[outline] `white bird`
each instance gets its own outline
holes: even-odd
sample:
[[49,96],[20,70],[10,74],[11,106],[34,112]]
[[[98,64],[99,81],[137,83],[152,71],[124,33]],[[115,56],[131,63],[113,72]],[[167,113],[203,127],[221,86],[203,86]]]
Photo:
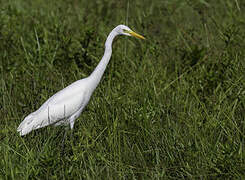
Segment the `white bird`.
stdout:
[[112,51],[112,43],[114,38],[118,35],[134,36],[141,39],[145,39],[144,37],[134,32],[128,27],[124,25],[119,25],[110,32],[105,43],[105,49],[104,54],[101,60],[93,72],[86,78],[76,81],[65,88],[59,91],[47,100],[39,109],[32,113],[27,116],[21,123],[17,129],[21,136],[25,135],[29,133],[33,130],[41,128],[50,125],[66,125],[70,124],[70,128],[73,129],[74,125],[75,119],[79,117],[81,113],[89,101],[92,94],[95,89],[99,83],[102,77],[108,63],[111,57]]

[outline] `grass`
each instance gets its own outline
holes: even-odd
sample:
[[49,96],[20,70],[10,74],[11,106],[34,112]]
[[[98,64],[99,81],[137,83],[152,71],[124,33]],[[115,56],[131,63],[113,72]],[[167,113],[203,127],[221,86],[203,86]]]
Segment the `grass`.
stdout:
[[[243,179],[245,175],[245,123],[244,118],[245,110],[245,20],[245,2],[238,0],[209,0],[139,1],[89,1],[79,0],[53,1],[10,0],[0,2],[0,136],[0,179],[185,179]],[[106,37],[115,26],[125,22],[134,30],[146,36],[146,41],[120,36],[113,45],[113,55],[100,84],[94,93],[86,109],[76,122],[74,130],[68,132],[63,153],[61,146],[65,127],[49,127],[37,130],[24,137],[19,136],[16,129],[25,116],[37,109],[48,97],[76,80],[86,77],[92,72],[102,56]]]

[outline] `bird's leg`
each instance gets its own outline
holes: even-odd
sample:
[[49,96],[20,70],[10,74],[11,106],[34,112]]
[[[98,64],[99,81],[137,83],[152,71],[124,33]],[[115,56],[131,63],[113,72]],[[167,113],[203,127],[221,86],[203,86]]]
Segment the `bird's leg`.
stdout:
[[70,127],[72,131],[71,134],[71,139],[74,140],[73,135],[73,129],[76,117],[74,116],[75,117],[71,117],[70,120]]
[[74,117],[76,116],[72,117],[69,119],[70,125],[71,130],[72,130],[74,126],[75,120],[76,118]]
[[73,119],[74,120],[70,121],[70,125],[71,131],[73,129],[75,120]]
[[[64,134],[62,141],[61,154],[63,157],[64,151],[65,141],[68,129],[69,128],[66,128]],[[68,121],[70,124],[71,131],[73,129],[75,120],[76,119],[76,115],[74,115],[70,117]],[[72,140],[73,138],[73,133],[71,133],[72,138],[71,136]]]
[[61,148],[61,156],[63,156],[64,152],[64,146],[67,132],[67,129],[65,129],[65,130],[62,141]]

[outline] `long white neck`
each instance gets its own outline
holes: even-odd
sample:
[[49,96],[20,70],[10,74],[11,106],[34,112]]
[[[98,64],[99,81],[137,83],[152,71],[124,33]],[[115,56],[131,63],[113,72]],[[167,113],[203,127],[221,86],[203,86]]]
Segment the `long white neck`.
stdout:
[[112,43],[114,38],[118,35],[115,31],[111,31],[111,32],[107,38],[106,42],[105,43],[105,49],[104,54],[101,60],[89,77],[93,83],[93,89],[95,89],[99,83],[102,77],[107,65],[108,64],[111,57],[112,51]]

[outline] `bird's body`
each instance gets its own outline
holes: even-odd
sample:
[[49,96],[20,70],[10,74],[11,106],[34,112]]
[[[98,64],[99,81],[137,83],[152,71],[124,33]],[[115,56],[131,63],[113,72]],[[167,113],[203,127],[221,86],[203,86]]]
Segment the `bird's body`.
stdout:
[[51,97],[36,111],[28,115],[24,120],[19,126],[17,130],[23,135],[27,134],[33,130],[53,124],[58,125],[64,124],[65,125],[70,123],[71,128],[73,129],[74,121],[81,113],[83,109],[87,104],[89,100],[92,93],[89,87],[86,86],[88,80],[87,78],[80,80],[75,82],[63,89],[58,92]]
[[109,61],[111,56],[112,50],[112,44],[114,37],[121,34],[123,35],[134,36],[139,38],[144,39],[143,37],[131,31],[128,27],[123,25],[119,25],[111,31],[106,41],[105,46],[105,52],[101,60],[91,75],[86,78],[76,81],[65,88],[61,90],[48,99],[39,109],[32,113],[27,116],[21,123],[17,129],[21,136],[25,135],[33,130],[41,128],[50,125],[59,125],[63,124],[66,125],[70,124],[71,129],[73,129],[75,119],[79,117],[84,108],[88,103],[93,92],[99,83]]

